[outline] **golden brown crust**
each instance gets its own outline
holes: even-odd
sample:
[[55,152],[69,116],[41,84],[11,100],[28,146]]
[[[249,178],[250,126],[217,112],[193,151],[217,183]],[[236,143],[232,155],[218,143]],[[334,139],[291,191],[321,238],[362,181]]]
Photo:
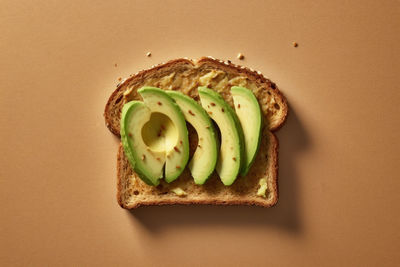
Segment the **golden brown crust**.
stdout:
[[[124,204],[123,203],[121,192],[122,192],[122,180],[121,178],[123,174],[122,175],[122,170],[121,168],[122,164],[123,150],[122,143],[120,143],[119,148],[117,155],[117,199],[118,203],[121,207],[125,208]],[[121,152],[122,150],[122,154]]]
[[[124,154],[122,146],[120,144],[117,160],[117,199],[120,206],[127,209],[132,209],[140,206],[182,204],[180,205],[197,204],[224,205],[252,205],[265,207],[269,207],[275,205],[278,199],[278,183],[277,179],[278,175],[278,140],[272,132],[282,126],[287,116],[288,108],[286,100],[274,83],[267,79],[260,73],[247,68],[235,65],[231,63],[218,60],[208,57],[203,57],[196,62],[186,59],[176,59],[153,67],[147,70],[141,71],[122,82],[112,94],[107,102],[104,113],[106,124],[110,131],[119,137],[119,122],[120,112],[124,99],[124,92],[127,91],[130,84],[141,83],[149,77],[153,75],[157,75],[167,69],[178,68],[192,68],[195,66],[199,68],[216,69],[246,77],[263,90],[267,90],[269,95],[273,95],[280,107],[280,116],[273,126],[269,125],[269,138],[267,152],[263,151],[263,157],[266,152],[269,162],[266,166],[262,163],[269,178],[268,187],[269,194],[267,199],[260,197],[253,197],[259,185],[254,183],[255,179],[251,177],[244,177],[253,181],[250,187],[253,193],[248,193],[237,196],[232,196],[244,184],[241,182],[235,182],[230,193],[231,197],[225,195],[227,190],[218,191],[216,195],[210,195],[206,192],[215,185],[221,187],[213,182],[207,182],[201,189],[204,193],[201,198],[195,195],[180,198],[173,195],[162,196],[161,194],[167,193],[155,190],[151,191],[143,186],[144,183],[134,184],[129,177],[135,174],[131,168]],[[194,187],[192,181],[188,180],[188,176],[183,175],[178,185],[189,184],[188,187]],[[146,196],[143,198],[132,198],[136,193]],[[166,185],[165,189],[170,190],[174,185]],[[260,162],[253,165],[260,165]],[[261,179],[258,175],[256,178]],[[260,155],[259,159],[263,159]],[[218,194],[225,194],[222,196]]]
[[[138,200],[128,205],[125,202],[123,198],[123,193],[124,187],[122,181],[125,178],[125,183],[128,175],[126,168],[129,168],[129,164],[124,155],[124,151],[122,145],[119,146],[117,161],[118,170],[117,179],[117,199],[120,206],[126,209],[133,209],[141,206],[162,205],[171,205],[178,204],[182,205],[197,204],[224,205],[248,205],[266,207],[274,206],[278,200],[278,151],[279,145],[278,140],[274,134],[270,132],[269,141],[271,147],[268,154],[269,160],[273,160],[268,166],[268,171],[270,171],[271,179],[270,183],[271,189],[269,189],[271,197],[270,199],[266,199],[259,197],[255,198],[243,196],[243,198],[234,200],[224,198],[219,195],[215,196],[211,196],[201,199],[196,199],[188,197],[184,198],[169,198],[165,199],[157,198],[154,200],[148,200],[144,201]],[[256,191],[258,188],[252,188]],[[138,188],[139,192],[140,188]]]
[[275,83],[264,77],[261,72],[256,71],[239,65],[234,64],[229,61],[224,61],[215,59],[208,57],[203,57],[198,60],[197,64],[212,64],[216,68],[244,75],[250,79],[256,81],[260,84],[266,85],[266,87],[271,88],[278,97],[280,101],[280,106],[282,109],[282,115],[279,119],[279,123],[271,128],[270,127],[270,131],[274,131],[278,129],[282,126],[285,121],[287,116],[288,110],[287,100],[277,87]]
[[127,89],[128,85],[144,79],[149,76],[162,70],[172,68],[178,65],[187,65],[191,67],[198,65],[208,64],[215,66],[215,68],[244,75],[250,79],[257,82],[262,87],[265,89],[272,89],[272,90],[278,101],[281,109],[279,120],[274,125],[270,127],[270,131],[274,131],[280,128],[286,119],[288,112],[287,100],[277,87],[275,83],[264,77],[261,73],[242,66],[233,64],[229,61],[224,61],[215,59],[208,57],[201,57],[196,63],[191,60],[181,58],[168,61],[168,62],[157,65],[149,69],[143,70],[131,76],[120,83],[108,99],[104,112],[105,122],[109,130],[118,137],[120,136],[119,127],[119,123],[112,123],[115,121],[119,121],[121,104],[119,109],[114,110],[123,99],[123,94]]
[[187,64],[193,67],[194,63],[190,60],[181,58],[182,59],[171,60],[165,63],[162,63],[153,67],[149,69],[143,70],[131,76],[123,81],[117,85],[117,87],[109,98],[105,107],[104,114],[106,125],[109,130],[114,134],[119,137],[120,133],[119,129],[112,123],[114,119],[113,116],[118,115],[112,112],[113,106],[114,108],[115,103],[122,101],[124,91],[125,91],[128,84],[134,82],[134,81],[143,79],[150,74],[158,72],[159,70],[172,67],[174,65],[183,64]]

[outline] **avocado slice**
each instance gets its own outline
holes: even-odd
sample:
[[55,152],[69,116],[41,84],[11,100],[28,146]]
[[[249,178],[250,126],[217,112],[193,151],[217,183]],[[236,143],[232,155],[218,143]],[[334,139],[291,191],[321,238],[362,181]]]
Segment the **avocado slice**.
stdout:
[[[151,111],[152,117],[146,125],[142,128],[141,133],[143,140],[153,152],[162,152],[165,156],[165,166],[164,177],[167,182],[171,182],[178,178],[183,171],[188,161],[189,155],[189,150],[188,131],[186,127],[185,119],[179,107],[169,95],[163,90],[153,87],[143,87],[137,91],[142,96],[144,103],[149,109]],[[150,169],[157,167],[157,165],[149,165]]]
[[236,113],[241,124],[244,136],[244,144],[246,156],[244,167],[241,171],[241,175],[245,176],[248,172],[256,157],[259,147],[261,139],[262,121],[262,116],[260,107],[256,97],[251,90],[243,87],[234,86],[231,88],[231,92],[233,99]]
[[221,145],[218,159],[216,167],[216,170],[220,177],[220,178],[224,185],[232,185],[245,162],[243,134],[240,123],[234,111],[224,100],[218,93],[206,87],[199,87],[198,90],[202,106],[216,123],[220,130],[221,134]]
[[159,179],[163,177],[163,168],[165,161],[165,151],[154,151],[150,150],[142,138],[142,128],[151,120],[151,110],[142,102],[136,101],[132,101],[125,104],[122,109],[121,120],[121,139],[125,154],[134,170],[145,183],[155,186],[159,184]]
[[214,170],[217,162],[218,148],[217,135],[213,123],[205,110],[195,100],[184,94],[176,91],[166,91],[168,95],[174,99],[176,103],[180,108],[187,122],[191,124],[197,132],[198,136],[198,145],[188,165],[189,168],[196,184],[203,184],[210,176]]

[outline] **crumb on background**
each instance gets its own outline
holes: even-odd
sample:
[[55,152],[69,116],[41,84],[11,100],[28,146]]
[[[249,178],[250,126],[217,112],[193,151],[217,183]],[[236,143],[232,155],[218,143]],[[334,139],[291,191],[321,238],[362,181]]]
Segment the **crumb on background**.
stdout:
[[120,77],[119,76],[118,81],[121,81],[122,79],[122,77]]
[[297,42],[293,42],[293,47],[298,47],[298,43]]
[[151,52],[147,52],[146,55],[148,57],[149,57],[153,54]]
[[114,65],[114,67],[117,67],[118,66],[116,62]]
[[242,53],[238,53],[237,57],[239,60],[243,60],[244,59],[244,55]]

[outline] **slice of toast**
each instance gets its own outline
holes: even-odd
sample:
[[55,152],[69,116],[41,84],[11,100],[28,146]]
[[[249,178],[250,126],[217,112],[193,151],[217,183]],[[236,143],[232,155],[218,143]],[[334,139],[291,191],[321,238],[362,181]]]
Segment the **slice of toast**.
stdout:
[[[224,186],[215,172],[204,185],[196,185],[187,168],[177,180],[168,184],[163,179],[157,187],[146,185],[132,169],[120,144],[117,162],[117,199],[121,207],[129,209],[145,205],[186,204],[253,205],[268,207],[274,205],[278,198],[278,186],[277,182],[278,164],[278,141],[273,132],[279,128],[285,121],[288,111],[287,101],[274,83],[264,77],[260,72],[209,57],[203,57],[196,61],[185,59],[176,59],[139,72],[120,83],[110,97],[106,105],[104,115],[106,124],[110,131],[120,137],[120,118],[122,106],[127,102],[133,100],[142,100],[136,90],[144,86],[154,86],[166,90],[178,90],[199,101],[197,86],[206,86],[220,93],[225,100],[233,107],[233,101],[230,92],[231,86],[242,86],[252,90],[259,102],[264,118],[264,124],[259,152],[248,174],[244,177],[240,177],[230,186]],[[196,146],[197,138],[195,131],[188,125],[190,144],[193,151]],[[267,188],[265,197],[257,194],[261,179],[267,180]],[[174,193],[175,188],[183,189],[183,194]]]

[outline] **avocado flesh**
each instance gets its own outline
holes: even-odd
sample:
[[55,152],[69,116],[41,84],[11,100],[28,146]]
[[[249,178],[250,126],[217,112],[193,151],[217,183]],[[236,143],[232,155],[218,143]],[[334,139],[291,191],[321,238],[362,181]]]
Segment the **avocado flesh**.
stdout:
[[198,90],[202,106],[207,111],[209,115],[216,123],[221,133],[221,144],[216,169],[224,185],[231,185],[235,180],[240,171],[245,160],[243,134],[239,121],[234,111],[224,100],[218,93],[205,87],[199,87]]
[[166,91],[175,101],[180,108],[187,122],[189,122],[195,129],[198,135],[198,145],[188,165],[189,168],[196,184],[203,184],[210,176],[214,171],[217,161],[218,151],[216,131],[212,122],[206,111],[193,99],[179,92],[173,91]]
[[[164,177],[167,182],[171,182],[178,178],[183,171],[188,161],[189,155],[189,149],[188,132],[186,126],[185,119],[178,105],[174,101],[166,92],[158,88],[152,87],[144,87],[138,90],[144,101],[144,103],[155,117],[148,126],[142,129],[142,134],[145,140],[149,141],[148,144],[154,151],[164,153],[165,159],[165,166]],[[159,124],[160,128],[156,128]]]
[[251,90],[243,87],[233,86],[231,89],[231,93],[233,98],[235,109],[237,116],[241,124],[244,136],[244,144],[246,156],[245,167],[241,170],[241,175],[245,176],[248,172],[256,157],[259,147],[261,139],[262,121],[262,115],[260,107],[256,97]]
[[142,138],[142,129],[151,118],[151,111],[143,102],[135,101],[131,101],[124,105],[122,109],[121,120],[121,139],[125,154],[134,170],[145,183],[155,186],[159,184],[159,179],[163,177],[163,168],[165,161],[165,152],[154,151],[150,150]]

